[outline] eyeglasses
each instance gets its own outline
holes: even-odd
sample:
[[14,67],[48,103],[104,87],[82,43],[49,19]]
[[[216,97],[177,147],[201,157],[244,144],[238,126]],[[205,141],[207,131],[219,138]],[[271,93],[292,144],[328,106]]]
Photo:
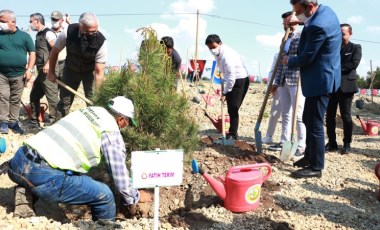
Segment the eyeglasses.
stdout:
[[32,22],[38,20],[36,19],[32,19],[34,20],[30,20],[29,23],[34,23]]
[[60,19],[51,18],[51,22],[52,21],[56,22],[60,20]]

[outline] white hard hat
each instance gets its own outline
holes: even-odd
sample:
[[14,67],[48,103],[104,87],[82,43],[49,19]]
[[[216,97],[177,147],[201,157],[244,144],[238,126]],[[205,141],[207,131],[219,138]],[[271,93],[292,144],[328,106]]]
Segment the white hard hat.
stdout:
[[124,116],[128,117],[131,121],[133,125],[137,126],[137,122],[134,119],[134,106],[132,101],[123,96],[117,96],[109,101],[109,105],[108,103],[109,108]]

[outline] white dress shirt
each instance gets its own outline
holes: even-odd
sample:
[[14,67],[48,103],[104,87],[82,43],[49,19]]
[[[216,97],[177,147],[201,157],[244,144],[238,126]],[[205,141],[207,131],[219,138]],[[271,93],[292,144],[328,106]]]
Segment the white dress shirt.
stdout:
[[235,80],[245,78],[249,75],[244,64],[240,56],[236,51],[224,44],[220,44],[220,53],[218,57],[216,57],[216,60],[221,73],[223,74],[225,85],[224,89],[223,94],[226,94],[231,91],[235,83]]

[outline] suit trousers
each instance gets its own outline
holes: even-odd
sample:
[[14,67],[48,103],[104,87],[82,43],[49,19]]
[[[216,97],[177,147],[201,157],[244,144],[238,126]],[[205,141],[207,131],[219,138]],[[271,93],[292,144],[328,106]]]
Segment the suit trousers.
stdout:
[[21,98],[23,93],[24,85],[24,76],[8,77],[0,73],[0,123],[14,123],[18,121],[19,115]]
[[249,84],[249,79],[248,77],[240,79],[236,79],[235,83],[232,90],[231,91],[227,93],[226,98],[229,116],[230,116],[230,123],[229,134],[237,136],[238,132],[239,118],[239,110],[243,101],[248,90]]
[[339,90],[337,92],[332,94],[330,97],[327,109],[326,118],[326,125],[328,138],[330,143],[336,143],[336,131],[335,133],[336,125],[336,118],[337,108],[339,104],[340,113],[343,123],[343,127],[344,135],[343,142],[348,144],[352,142],[353,121],[352,123],[351,109],[354,93],[344,93]]
[[[81,82],[82,82],[84,90],[85,96],[87,98],[91,98],[93,93],[93,88],[94,76],[93,72],[85,73],[79,73],[69,70],[65,65],[64,69],[62,81],[64,83],[76,91],[77,91]],[[60,100],[57,106],[57,120],[67,115],[74,100],[75,95],[67,89],[60,87]]]
[[314,97],[306,97],[305,102],[303,117],[303,121],[306,127],[306,142],[305,157],[310,163],[311,168],[315,170],[321,170],[324,168],[325,150],[324,127],[324,117],[329,99],[328,94]]
[[[279,87],[278,92],[281,99],[281,108],[282,124],[282,128],[281,143],[291,140],[291,133],[293,120],[293,116],[294,106],[296,102],[297,90],[297,85],[288,85],[285,81],[284,85]],[[297,130],[298,143],[298,148],[302,153],[305,149],[306,141],[306,129],[304,124],[302,120],[302,116],[304,109],[305,98],[300,91],[298,99],[296,124]]]

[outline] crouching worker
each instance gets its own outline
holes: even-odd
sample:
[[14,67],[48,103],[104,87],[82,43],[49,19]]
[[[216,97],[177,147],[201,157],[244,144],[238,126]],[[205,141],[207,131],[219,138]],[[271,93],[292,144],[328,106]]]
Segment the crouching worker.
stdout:
[[[16,196],[15,215],[19,204],[25,208],[26,202],[33,200],[26,195],[29,191],[35,196],[45,201],[90,206],[93,220],[113,220],[116,215],[116,207],[113,194],[108,186],[85,175],[91,168],[97,166],[103,157],[108,171],[111,175],[117,192],[119,192],[125,205],[130,205],[152,201],[152,196],[149,192],[135,190],[131,186],[129,173],[126,167],[126,147],[119,129],[130,126],[137,126],[134,117],[134,107],[132,100],[119,96],[109,101],[107,109],[100,107],[88,107],[71,113],[53,125],[26,140],[8,163],[8,174],[12,181],[19,185],[16,189]],[[21,216],[28,211],[22,210]],[[18,199],[19,194],[25,198]]]

